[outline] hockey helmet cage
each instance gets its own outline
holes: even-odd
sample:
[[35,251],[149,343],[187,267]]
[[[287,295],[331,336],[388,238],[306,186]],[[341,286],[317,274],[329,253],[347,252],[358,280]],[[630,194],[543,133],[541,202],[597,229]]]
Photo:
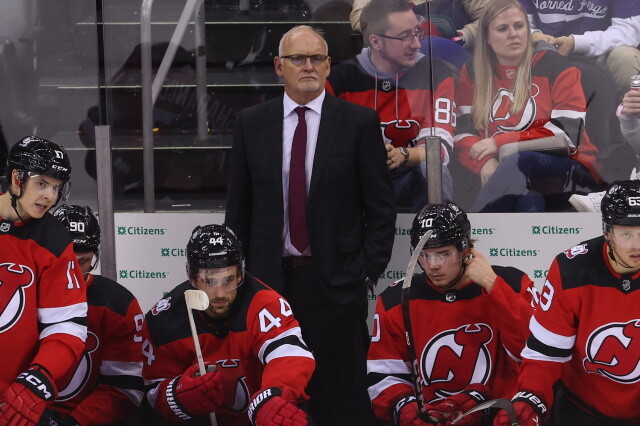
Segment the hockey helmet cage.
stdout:
[[617,225],[622,226],[640,226],[640,180],[627,180],[623,181],[617,181],[612,183],[606,192],[601,203],[601,209],[603,224],[611,226]]
[[470,232],[471,226],[466,214],[458,205],[452,202],[428,205],[420,212],[414,218],[410,233],[410,240],[412,252],[414,250],[421,238],[427,231],[432,230],[433,232],[431,236],[427,241],[424,248],[434,248],[449,245],[455,245],[459,250],[463,250],[469,247]]
[[8,156],[7,167],[7,181],[10,181],[11,173],[14,169],[30,172],[47,176],[57,179],[65,183],[69,181],[70,177],[71,167],[69,157],[64,148],[54,142],[34,136],[27,136],[18,141],[11,149]]
[[244,273],[243,268],[244,258],[240,241],[229,227],[225,225],[211,224],[212,225],[197,226],[193,231],[187,246],[187,272],[190,278],[196,275],[200,268],[221,268],[238,265],[242,274]]
[[70,205],[63,204],[53,212],[54,217],[58,219],[69,231],[72,237],[74,244],[74,250],[80,252],[91,252],[98,253],[100,242],[100,227],[96,216],[89,206]]

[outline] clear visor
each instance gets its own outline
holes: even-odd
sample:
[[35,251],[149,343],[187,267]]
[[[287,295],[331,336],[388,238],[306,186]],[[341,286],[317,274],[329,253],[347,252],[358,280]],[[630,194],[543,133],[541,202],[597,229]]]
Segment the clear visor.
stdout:
[[622,249],[640,249],[640,226],[613,226],[610,232],[609,238],[611,243],[616,247]]
[[242,276],[239,272],[236,274],[231,274],[221,273],[221,269],[203,269],[198,272],[196,279],[199,286],[201,285],[207,288],[214,289],[212,288],[220,289],[226,292],[232,291],[238,288],[243,282]]
[[34,190],[41,193],[45,193],[51,197],[58,197],[57,200],[66,201],[69,195],[71,186],[70,182],[63,182],[49,176],[43,175],[33,172],[26,171],[25,174],[34,183],[32,186]]
[[461,259],[459,251],[451,249],[439,250],[429,249],[432,251],[423,250],[419,256],[419,260],[427,265],[432,266],[436,266],[449,264],[456,263],[460,262]]

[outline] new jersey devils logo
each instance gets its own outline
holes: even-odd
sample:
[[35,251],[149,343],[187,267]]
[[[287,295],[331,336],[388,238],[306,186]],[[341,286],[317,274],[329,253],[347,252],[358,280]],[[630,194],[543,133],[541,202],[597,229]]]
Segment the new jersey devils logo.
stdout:
[[566,256],[568,259],[572,259],[578,255],[584,254],[588,253],[588,248],[587,250],[586,244],[580,244],[569,249],[564,252]]
[[586,356],[583,362],[584,367],[587,372],[599,374],[619,383],[634,383],[640,381],[640,320],[636,319],[625,323],[611,323],[594,330],[589,337],[586,346]]
[[71,399],[80,393],[88,382],[92,372],[93,366],[93,362],[91,354],[93,352],[99,347],[100,343],[99,339],[95,333],[89,331],[87,334],[87,338],[85,344],[85,350],[69,382],[65,388],[60,391],[56,400],[61,401],[66,401]]
[[520,131],[530,127],[534,120],[536,115],[536,105],[535,98],[539,92],[539,87],[532,83],[531,86],[531,95],[525,104],[519,118],[511,115],[511,109],[513,105],[513,92],[506,89],[500,89],[493,100],[490,118],[490,122],[496,123],[497,133],[502,133],[512,131]]
[[482,323],[463,325],[457,329],[447,330],[433,337],[424,348],[421,358],[421,367],[424,384],[429,387],[424,390],[425,400],[430,402],[436,399],[443,398],[461,391],[471,383],[486,383],[491,371],[491,357],[487,345],[492,340],[493,334],[492,329],[487,325]]
[[0,266],[0,333],[5,332],[17,323],[24,310],[26,302],[26,296],[25,289],[33,284],[34,277],[34,273],[28,266],[11,263],[2,263]]
[[407,146],[407,144],[418,136],[420,129],[419,123],[415,120],[410,119],[408,120],[396,120],[380,123],[383,131],[384,142],[389,143],[396,147],[400,147]]

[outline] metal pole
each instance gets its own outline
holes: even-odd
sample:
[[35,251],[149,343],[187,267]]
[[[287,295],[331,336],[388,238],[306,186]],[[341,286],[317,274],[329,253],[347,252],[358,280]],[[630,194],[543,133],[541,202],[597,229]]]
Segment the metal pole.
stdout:
[[425,148],[426,152],[426,174],[427,180],[428,202],[429,204],[440,203],[442,202],[442,175],[441,152],[441,146],[442,142],[440,137],[436,136],[430,136],[426,138]]
[[143,0],[141,8],[141,23],[140,27],[141,35],[142,108],[143,161],[143,169],[144,211],[148,213],[155,211],[155,197],[153,135],[153,112],[152,89],[152,68],[151,45],[151,10],[154,0]]
[[206,70],[206,49],[205,26],[205,14],[204,1],[200,0],[199,5],[195,14],[195,31],[196,53],[196,83],[197,105],[198,136],[199,140],[207,139],[208,134],[207,107],[207,93]]
[[112,165],[111,150],[110,125],[100,125],[95,127],[96,152],[97,185],[98,195],[98,212],[100,221],[101,237],[100,249],[101,275],[117,281],[115,254],[115,231],[113,206]]

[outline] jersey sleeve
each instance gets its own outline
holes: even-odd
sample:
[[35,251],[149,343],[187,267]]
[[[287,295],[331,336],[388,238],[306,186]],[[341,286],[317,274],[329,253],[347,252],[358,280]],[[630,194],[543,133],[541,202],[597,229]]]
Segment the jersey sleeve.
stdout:
[[382,296],[378,296],[374,319],[373,334],[367,358],[367,368],[368,390],[369,395],[375,415],[379,418],[391,422],[393,408],[400,399],[415,393],[411,377],[411,372],[400,311],[398,306],[387,312],[384,306]]
[[315,368],[315,360],[302,337],[300,327],[292,312],[290,305],[282,296],[271,290],[259,291],[255,296],[247,313],[247,324],[249,332],[254,336],[252,350],[264,367],[262,378],[261,388],[277,387],[291,390],[298,401],[308,400],[305,389]]
[[531,318],[529,324],[530,334],[522,354],[523,359],[518,385],[518,389],[532,392],[543,397],[547,406],[551,406],[553,398],[553,391],[552,387],[559,378],[562,364],[571,360],[577,332],[577,317],[568,300],[562,286],[558,263],[555,259],[551,266],[546,280],[540,293],[534,314]]
[[472,110],[474,91],[474,86],[469,73],[468,64],[465,64],[462,69],[458,85],[455,93],[455,97],[457,105],[457,118],[456,135],[454,141],[454,146],[460,163],[478,175],[482,167],[488,158],[481,162],[470,159],[470,147],[481,139],[478,132],[473,125]]
[[81,424],[85,425],[114,423],[129,418],[140,405],[143,394],[142,369],[142,355],[141,348],[144,317],[137,300],[133,297],[124,316],[114,315],[109,318],[110,322],[107,329],[112,333],[106,337],[103,346],[103,356],[100,367],[100,382],[97,388],[82,401],[70,414]]
[[68,370],[72,368],[79,359],[84,349],[84,344],[87,334],[87,312],[86,285],[76,260],[72,242],[64,250],[59,257],[55,258],[39,272],[39,278],[37,302],[38,319],[40,331],[40,346],[32,362],[47,369],[58,386]]
[[512,359],[520,361],[520,354],[524,347],[528,334],[528,328],[529,320],[533,312],[531,288],[535,288],[533,282],[526,274],[522,274],[519,291],[517,293],[502,277],[498,276],[492,290],[487,296],[491,300],[492,306],[490,313],[494,322],[500,331],[500,338],[504,348]]

